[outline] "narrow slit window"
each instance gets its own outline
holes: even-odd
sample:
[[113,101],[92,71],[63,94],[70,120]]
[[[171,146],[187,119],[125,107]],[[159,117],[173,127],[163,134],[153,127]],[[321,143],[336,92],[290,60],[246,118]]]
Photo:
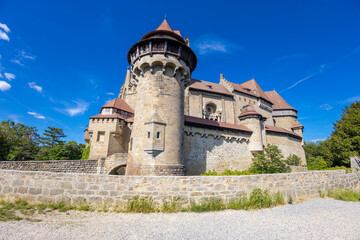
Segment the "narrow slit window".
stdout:
[[148,138],[150,138],[150,132],[148,132]]
[[157,137],[159,140],[160,136],[160,132],[157,132]]

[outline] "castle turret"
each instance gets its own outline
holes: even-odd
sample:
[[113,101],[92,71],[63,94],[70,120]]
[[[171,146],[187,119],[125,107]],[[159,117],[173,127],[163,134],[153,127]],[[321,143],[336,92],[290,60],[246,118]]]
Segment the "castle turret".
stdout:
[[254,107],[250,105],[248,105],[243,108],[239,117],[241,125],[248,127],[249,129],[253,131],[253,132],[250,138],[249,149],[252,153],[259,153],[263,152],[264,146],[267,146],[266,139],[265,124],[263,123],[267,120],[262,115],[257,112],[256,111]]
[[184,90],[185,86],[190,80],[191,73],[195,69],[197,61],[196,56],[192,50],[188,47],[189,42],[184,40],[181,36],[179,31],[173,31],[165,19],[161,25],[154,31],[148,33],[137,43],[132,46],[128,53],[128,61],[131,67],[132,73],[132,78],[130,81],[132,85],[133,91],[136,91],[136,101],[134,122],[130,142],[130,147],[128,163],[126,171],[126,175],[185,175],[185,169],[182,154],[184,119]]

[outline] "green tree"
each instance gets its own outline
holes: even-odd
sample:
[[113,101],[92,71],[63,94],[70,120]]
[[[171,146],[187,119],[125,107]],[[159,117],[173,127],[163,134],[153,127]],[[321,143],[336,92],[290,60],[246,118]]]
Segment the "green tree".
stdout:
[[51,160],[76,160],[81,158],[82,154],[83,148],[82,144],[77,144],[75,141],[71,141],[64,144],[58,144],[55,146],[51,148],[49,148],[49,152],[48,158]]
[[52,127],[47,127],[49,128],[45,130],[42,138],[41,136],[39,141],[44,147],[48,147],[50,148],[54,147],[59,144],[63,144],[64,142],[64,141],[60,139],[67,137],[66,136],[63,132],[63,129]]
[[296,156],[298,155],[291,154],[286,158],[285,163],[292,166],[299,166],[301,161],[300,157]]
[[277,146],[273,145],[267,145],[269,146],[264,149],[265,153],[266,154],[256,154],[254,158],[252,159],[253,163],[249,169],[250,172],[263,174],[264,173],[283,173],[290,172],[291,170],[289,166],[285,163],[284,157],[281,152],[281,151]]
[[0,160],[6,160],[8,156],[10,149],[10,147],[9,142],[8,142],[6,137],[2,130],[2,128],[0,128]]
[[89,158],[90,152],[91,144],[89,144],[88,147],[84,148],[86,147],[83,148],[81,159],[83,159],[87,160]]
[[16,123],[10,120],[2,121],[0,125],[1,130],[2,134],[6,141],[5,145],[9,147],[7,151],[8,153],[6,159],[9,160],[31,160],[35,157],[38,150],[39,150],[37,129],[34,127],[30,127],[25,125],[21,123]]
[[360,101],[356,101],[349,106],[346,106],[342,114],[340,119],[334,123],[334,129],[329,140],[333,157],[333,166],[345,166],[349,167],[350,163],[349,157],[353,155],[360,155]]
[[327,162],[320,156],[316,156],[318,157],[311,157],[308,159],[307,160],[307,166],[308,170],[320,170],[324,169],[328,167]]
[[324,141],[319,141],[315,143],[313,142],[305,142],[305,150],[307,162],[311,161],[310,160],[310,158],[315,158],[320,157],[326,162],[328,167],[334,166],[333,165],[333,155],[331,149],[331,142],[328,140]]

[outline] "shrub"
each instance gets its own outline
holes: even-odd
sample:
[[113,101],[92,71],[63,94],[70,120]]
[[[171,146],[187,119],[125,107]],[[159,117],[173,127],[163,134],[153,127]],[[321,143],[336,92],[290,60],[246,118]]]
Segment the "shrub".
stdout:
[[240,175],[253,175],[258,173],[253,173],[248,170],[241,171],[237,170],[232,170],[226,169],[220,174],[219,174],[214,170],[209,170],[203,174],[200,175],[203,176],[223,176]]
[[212,197],[205,199],[199,203],[198,204],[192,201],[190,204],[189,211],[194,212],[198,212],[217,211],[224,210],[226,207],[224,203],[223,203],[221,199],[213,197]]
[[310,157],[307,162],[307,166],[308,170],[319,170],[326,169],[328,167],[326,162],[322,157],[318,156],[319,157]]
[[126,212],[148,213],[157,211],[156,210],[155,205],[151,196],[149,197],[147,196],[143,197],[135,196],[127,201]]
[[201,176],[218,176],[218,173],[214,170],[210,170],[206,171],[203,175],[202,173]]
[[90,150],[91,144],[89,144],[88,147],[82,149],[82,152],[81,159],[87,160],[88,159],[90,154]]
[[360,201],[360,192],[358,192],[352,189],[329,189],[328,192],[328,197],[330,197],[338,200],[349,201]]
[[293,166],[299,166],[301,162],[301,161],[300,157],[296,156],[298,155],[290,154],[285,161],[286,163],[287,164]]
[[265,153],[266,154],[256,154],[254,158],[252,160],[254,161],[249,169],[250,172],[255,173],[263,174],[270,173],[286,173],[291,171],[290,167],[286,164],[283,158],[284,158],[282,154],[280,149],[276,146],[274,145],[270,145],[264,149]]
[[161,212],[168,213],[175,212],[179,212],[180,210],[180,205],[181,205],[179,201],[181,199],[178,197],[172,197],[168,199],[170,200],[164,199],[163,199],[162,203]]

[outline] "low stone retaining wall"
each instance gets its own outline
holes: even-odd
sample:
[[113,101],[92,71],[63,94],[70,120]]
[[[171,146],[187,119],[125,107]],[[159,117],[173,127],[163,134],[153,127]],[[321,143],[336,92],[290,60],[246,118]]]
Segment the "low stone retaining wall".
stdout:
[[155,201],[159,202],[168,197],[177,196],[188,203],[192,200],[197,201],[203,198],[212,196],[224,199],[234,198],[240,194],[249,192],[253,188],[258,187],[272,191],[281,191],[287,198],[291,197],[294,199],[319,197],[319,190],[326,192],[328,188],[360,188],[360,171],[354,170],[348,173],[344,170],[328,171],[317,171],[298,173],[254,175],[246,176],[182,176],[178,177],[166,176],[117,176],[90,174],[68,173],[36,172],[15,171],[11,170],[0,170],[0,198],[10,199],[19,198],[26,199],[32,202],[58,202],[62,201],[68,204],[81,204],[84,200],[94,207],[121,205],[126,204],[127,200],[137,195],[142,196],[152,196]]
[[18,170],[25,171],[43,171],[54,172],[77,173],[97,173],[98,160],[52,160],[48,161],[0,161],[0,169]]

